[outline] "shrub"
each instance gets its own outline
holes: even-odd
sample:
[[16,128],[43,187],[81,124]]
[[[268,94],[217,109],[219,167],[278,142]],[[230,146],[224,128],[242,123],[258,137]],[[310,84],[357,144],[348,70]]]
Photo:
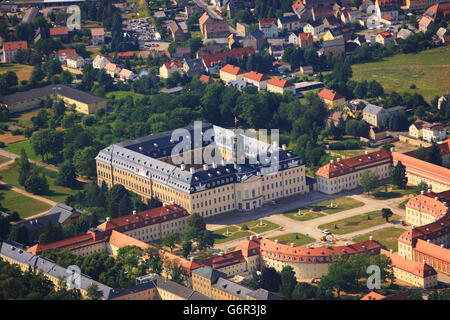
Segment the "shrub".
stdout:
[[242,225],[241,229],[244,230],[249,230],[249,227],[245,224],[243,225]]

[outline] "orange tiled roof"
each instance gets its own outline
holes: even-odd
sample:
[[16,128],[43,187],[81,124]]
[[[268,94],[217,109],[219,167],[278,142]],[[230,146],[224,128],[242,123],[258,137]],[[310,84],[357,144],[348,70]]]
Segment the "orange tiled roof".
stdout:
[[260,25],[270,25],[277,24],[277,19],[275,18],[263,18],[259,20]]
[[381,249],[380,253],[385,255],[391,258],[393,267],[400,269],[415,275],[423,278],[435,275],[437,274],[433,267],[430,266],[430,265],[411,260],[407,259],[403,257],[396,253],[391,253],[387,250]]
[[385,150],[380,150],[374,152],[343,160],[338,161],[334,161],[320,168],[316,171],[316,175],[323,177],[328,179],[344,175],[346,174],[382,164],[391,162],[391,153]]
[[310,33],[301,33],[299,34],[299,38],[301,41],[305,41],[311,38],[312,38],[312,34]]
[[447,263],[450,263],[450,250],[430,242],[425,241],[421,239],[418,239],[418,240],[415,247],[415,251],[432,257],[443,261]]
[[59,56],[67,56],[72,53],[76,53],[76,50],[74,49],[60,49],[60,51],[59,49],[57,53],[58,55]]
[[123,233],[112,230],[110,237],[108,242],[112,245],[113,245],[120,248],[127,246],[136,246],[144,250],[146,249],[150,246],[144,242],[129,236]]
[[91,28],[91,35],[94,36],[104,36],[104,28]]
[[207,21],[210,17],[206,11],[205,11],[201,17],[199,19],[199,24],[202,25]]
[[403,232],[398,239],[398,241],[405,243],[414,247],[419,239],[432,240],[441,237],[444,233],[448,233],[448,229],[450,226],[450,216],[447,214],[439,220],[423,226],[413,228],[413,229]]
[[337,92],[333,90],[331,90],[324,88],[326,89],[322,89],[318,94],[319,97],[325,100],[332,101],[338,100],[344,98],[344,96]]
[[228,64],[219,70],[222,72],[229,73],[229,74],[238,75],[246,73],[247,71],[239,67]]
[[201,81],[205,83],[209,83],[210,79],[211,80],[214,82],[218,82],[218,79],[215,79],[209,76],[205,75],[201,75],[199,79]]
[[225,254],[221,256],[216,256],[201,260],[195,262],[203,266],[208,266],[215,269],[218,269],[241,263],[245,263],[246,261],[243,255],[241,250],[238,250]]
[[24,50],[28,49],[26,41],[14,41],[10,42],[5,42],[3,43],[3,47],[4,51],[11,51],[20,50]]
[[293,10],[296,11],[298,10],[296,9],[303,8],[304,8],[304,6],[301,0],[297,0],[292,6]]
[[270,79],[269,77],[261,73],[255,72],[256,71],[251,71],[247,73],[244,78],[255,81],[262,82],[260,81],[265,81]]
[[68,27],[66,26],[62,26],[64,27],[57,27],[51,28],[49,29],[50,33],[50,36],[67,35],[68,33]]
[[410,198],[405,206],[411,209],[426,213],[431,215],[436,218],[440,219],[449,212],[449,207],[439,200],[440,199],[436,196],[438,199],[433,198],[428,195],[430,194],[421,194],[414,197]]
[[118,58],[123,57],[134,57],[135,55],[135,53],[131,51],[127,52],[118,52],[117,55]]
[[382,300],[386,298],[386,296],[384,296],[375,292],[371,291],[366,295],[359,300]]
[[295,85],[291,82],[287,80],[279,78],[280,77],[273,77],[268,83],[268,84],[281,88],[285,88],[294,86]]
[[174,61],[165,62],[164,65],[167,69],[171,69],[172,67],[177,66],[178,68],[182,68],[182,65],[181,61],[177,60],[172,60]]
[[254,53],[255,49],[252,47],[245,47],[243,48],[237,48],[218,53],[214,54],[204,55],[202,58],[203,61],[205,66],[209,68],[210,67],[214,65],[214,63],[224,63],[226,59],[227,56],[242,59],[244,54],[250,55]]

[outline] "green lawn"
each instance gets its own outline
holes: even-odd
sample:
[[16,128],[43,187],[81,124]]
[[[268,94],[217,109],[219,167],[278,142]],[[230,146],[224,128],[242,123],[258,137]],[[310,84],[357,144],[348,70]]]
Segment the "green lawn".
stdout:
[[[385,219],[381,216],[381,211],[373,211],[364,214],[355,216],[325,224],[318,227],[321,229],[327,229],[336,234],[344,234],[360,230],[369,228],[377,225],[386,223]],[[395,214],[388,221],[398,220],[402,218]],[[370,221],[368,218],[369,215]]]
[[[352,80],[360,81],[365,80],[369,81],[375,80],[381,83],[387,92],[397,91],[398,93],[408,92],[412,94],[417,93],[423,95],[426,100],[430,101],[436,96],[441,95],[447,92],[449,88],[448,81],[450,78],[450,46],[446,46],[430,50],[426,50],[416,54],[398,54],[378,62],[358,64],[352,66],[353,74]],[[410,89],[410,84],[415,84],[417,89]]]
[[241,228],[245,223],[249,229],[251,231],[257,234],[271,230],[278,228],[280,226],[274,223],[273,223],[266,220],[262,220],[263,225],[261,227],[259,218],[256,220],[254,220],[242,223],[237,225]]
[[[226,242],[237,239],[243,238],[253,234],[249,231],[243,231],[239,230],[239,228],[235,226],[231,226],[229,227],[223,228],[213,231],[213,235],[214,241],[217,244]],[[227,236],[227,228],[229,233]]]
[[399,228],[387,228],[372,233],[359,236],[352,239],[352,241],[356,242],[360,242],[368,240],[370,236],[373,236],[373,239],[378,241],[384,245],[385,245],[387,249],[391,249],[394,251],[398,251],[398,237],[406,230]]
[[[38,169],[40,173],[44,173],[46,177],[50,187],[50,191],[48,195],[42,195],[46,198],[56,202],[60,202],[64,203],[65,199],[70,195],[74,195],[79,190],[75,190],[68,188],[64,187],[55,185],[55,181],[57,174],[57,172],[35,165],[34,167]],[[1,180],[20,189],[24,189],[24,187],[19,184],[18,179],[19,173],[14,164],[8,170],[0,171]]]
[[111,98],[114,94],[116,100],[117,99],[122,99],[128,97],[126,96],[131,96],[135,99],[138,97],[143,97],[143,95],[138,93],[136,93],[129,91],[110,91],[112,92],[108,92],[105,96],[107,98]]
[[12,153],[19,155],[21,154],[22,147],[25,151],[29,159],[32,159],[38,161],[42,161],[42,159],[40,155],[36,155],[32,149],[31,146],[29,139],[24,141],[18,142],[11,144],[10,144],[4,148],[6,150]]
[[303,234],[299,233],[288,233],[290,234],[286,234],[272,238],[269,239],[272,240],[278,240],[280,244],[281,243],[286,244],[294,243],[294,246],[299,246],[314,242],[315,242],[315,239]]
[[2,156],[0,156],[0,164],[6,163],[7,162],[11,160],[12,159]]
[[344,159],[345,158],[350,158],[362,155],[365,153],[365,150],[361,150],[330,150],[333,154],[335,156],[339,156]]
[[51,208],[51,205],[28,197],[14,191],[1,188],[0,191],[0,202],[3,207],[9,209],[11,212],[16,211],[22,219],[48,210]]
[[[409,195],[413,193],[415,189],[411,187],[407,187],[407,189],[400,189],[396,186],[391,184],[386,184],[378,187],[373,191],[373,195],[374,195],[376,199],[389,199],[401,197],[405,195]],[[386,186],[388,191],[386,192],[385,190]]]

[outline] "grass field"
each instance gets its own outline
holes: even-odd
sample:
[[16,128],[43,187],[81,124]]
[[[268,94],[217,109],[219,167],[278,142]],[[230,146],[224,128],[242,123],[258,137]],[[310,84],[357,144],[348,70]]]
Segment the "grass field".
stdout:
[[0,164],[6,163],[7,162],[11,160],[12,159],[2,156],[0,156]]
[[22,219],[48,210],[51,208],[51,205],[28,197],[14,191],[1,188],[0,191],[0,202],[2,206],[10,210],[10,212],[16,211]]
[[[423,95],[426,100],[430,101],[436,96],[446,93],[450,88],[448,79],[450,79],[450,46],[446,46],[424,51],[416,54],[398,54],[378,62],[359,64],[352,66],[353,74],[352,80],[360,81],[365,80],[369,81],[375,80],[381,83],[387,92],[397,91],[398,93],[408,92],[412,94],[417,93]],[[410,84],[415,84],[417,89],[410,89]]]
[[114,95],[115,99],[122,99],[128,96],[132,96],[135,100],[138,97],[143,97],[143,95],[138,93],[136,93],[129,91],[110,91],[112,92],[108,92],[105,96],[107,98],[112,98],[110,97]]
[[19,83],[19,85],[22,80],[29,80],[31,76],[31,74],[33,70],[33,66],[26,65],[20,64],[15,64],[9,63],[7,64],[1,64],[0,67],[0,74],[7,73],[5,72],[11,71],[15,72],[18,78]]
[[278,240],[280,244],[281,243],[286,244],[294,243],[294,246],[299,246],[314,242],[315,242],[315,239],[303,234],[299,233],[291,233],[283,235],[272,238],[269,239],[272,240]]
[[[391,184],[387,184],[378,187],[373,191],[373,195],[374,195],[376,199],[381,199],[381,200],[401,197],[405,195],[409,195],[413,193],[415,189],[411,187],[407,187],[407,189],[400,189],[396,186]],[[385,191],[385,187],[387,187],[387,192]]]
[[[72,189],[60,186],[55,186],[55,180],[57,172],[39,166],[35,166],[40,172],[45,174],[50,188],[50,191],[48,195],[41,195],[44,197],[51,200],[56,202],[60,202],[64,203],[65,199],[70,195],[74,195],[77,191]],[[11,165],[9,169],[7,170],[0,171],[1,180],[20,189],[24,189],[24,187],[20,185],[18,181],[19,173],[15,165]]]
[[360,242],[368,240],[370,236],[373,236],[373,239],[378,241],[384,245],[385,245],[387,249],[391,249],[394,251],[398,251],[398,237],[406,230],[399,228],[387,228],[368,234],[362,235],[358,237],[353,238],[352,241],[356,242]]
[[[360,230],[369,228],[377,225],[386,223],[385,219],[381,216],[381,211],[378,210],[355,216],[325,224],[319,226],[319,229],[327,229],[336,234],[344,234]],[[394,214],[388,221],[392,221],[401,219],[401,217]],[[368,215],[371,218],[368,221]]]
[[31,146],[29,139],[25,141],[23,141],[11,144],[5,147],[4,149],[12,153],[19,155],[21,154],[22,147],[25,151],[29,159],[35,160],[38,161],[42,161],[42,159],[40,155],[36,155],[32,149]]
[[266,220],[262,220],[263,225],[261,227],[259,218],[258,220],[254,220],[243,223],[236,225],[241,228],[242,228],[243,225],[247,225],[250,231],[251,231],[257,234],[278,228],[280,226],[274,223],[273,223]]
[[[223,228],[213,231],[213,236],[215,244],[223,243],[229,241],[246,237],[253,234],[249,231],[240,231],[238,227],[234,226],[229,226],[231,227],[225,228]],[[227,229],[228,229],[229,234],[227,234]]]

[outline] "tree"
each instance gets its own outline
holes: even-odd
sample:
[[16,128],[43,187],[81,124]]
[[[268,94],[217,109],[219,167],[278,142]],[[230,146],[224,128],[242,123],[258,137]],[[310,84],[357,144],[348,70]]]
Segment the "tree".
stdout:
[[427,153],[424,147],[422,146],[421,146],[414,152],[414,156],[418,159],[425,161],[427,161]]
[[41,155],[42,160],[48,161],[48,154],[55,156],[63,149],[63,132],[57,131],[50,129],[45,129],[33,133],[31,140],[31,147],[35,153]]
[[87,289],[87,297],[91,300],[99,300],[103,297],[103,293],[99,288],[97,284],[94,283],[90,285],[89,286]]
[[422,296],[419,292],[415,292],[413,293],[408,296],[408,300],[424,300]]
[[28,242],[28,231],[26,227],[22,224],[15,224],[11,227],[11,231],[8,238],[9,241],[13,241],[26,245]]
[[341,292],[344,291],[348,292],[354,289],[358,286],[358,279],[359,277],[357,267],[346,264],[345,265],[345,261],[341,260],[336,263],[334,263],[329,267],[328,274],[322,277],[319,283],[319,287],[323,290],[332,289],[336,291],[339,298]]
[[192,242],[190,241],[184,241],[182,245],[182,256],[186,258],[186,260],[192,250]]
[[297,283],[294,290],[293,289],[292,298],[294,300],[311,300],[317,297],[317,287],[308,283],[304,282],[300,282],[298,283]]
[[195,214],[190,215],[187,220],[187,226],[193,227],[197,229],[198,232],[202,231],[206,229],[206,224],[204,221],[203,217],[202,217],[197,213],[193,213]]
[[163,269],[163,262],[159,253],[158,249],[157,249],[153,247],[147,247],[144,252],[148,256],[147,263],[150,272],[152,273],[161,274],[161,273]]
[[280,292],[283,298],[287,300],[289,300],[292,298],[292,294],[297,283],[294,270],[291,266],[284,266],[282,270],[280,275],[281,277]]
[[165,264],[166,270],[171,280],[177,283],[181,284],[186,281],[187,277],[187,276],[184,270],[180,264],[177,260],[167,260]]
[[439,147],[435,141],[433,141],[431,146],[428,151],[428,156],[427,158],[428,162],[432,163],[436,165],[441,166],[442,164],[442,156],[441,156]]
[[25,151],[23,147],[21,150],[21,155],[19,161],[18,159],[19,172],[19,176],[18,180],[19,184],[23,186],[24,185],[26,180],[29,175],[31,169],[31,165],[29,161]]
[[414,191],[414,194],[417,195],[421,193],[422,191],[426,192],[429,188],[428,184],[426,182],[422,181],[416,186],[416,187]]
[[172,253],[173,249],[175,246],[176,242],[178,238],[178,236],[174,233],[170,232],[172,233],[168,233],[164,238],[162,242],[163,244],[164,245],[170,248],[170,252]]
[[372,171],[368,170],[366,171],[364,171],[361,178],[361,185],[365,193],[366,191],[368,194],[375,189],[378,185],[378,179],[374,173]]
[[55,182],[56,185],[72,188],[77,185],[76,174],[75,168],[74,167],[70,161],[65,161],[64,163],[60,165],[58,173]]
[[25,190],[34,194],[41,195],[47,194],[49,190],[49,186],[46,178],[44,174],[40,175],[34,169],[26,180],[24,184]]
[[389,222],[389,218],[392,217],[393,213],[391,209],[387,208],[383,208],[382,211],[382,217],[385,218],[386,222]]
[[263,268],[261,275],[260,286],[262,288],[272,292],[278,292],[281,284],[281,277],[279,273],[277,273],[275,269],[271,267],[267,268]]
[[406,175],[406,168],[402,163],[401,161],[398,161],[392,172],[392,183],[397,186],[401,189],[405,189],[408,181],[408,179]]
[[77,174],[91,178],[96,176],[96,165],[95,158],[98,153],[94,147],[89,146],[78,152],[74,155],[73,160],[73,164],[76,170]]
[[256,270],[253,270],[251,273],[252,278],[251,279],[248,285],[249,288],[253,290],[256,290],[260,288],[260,278]]

